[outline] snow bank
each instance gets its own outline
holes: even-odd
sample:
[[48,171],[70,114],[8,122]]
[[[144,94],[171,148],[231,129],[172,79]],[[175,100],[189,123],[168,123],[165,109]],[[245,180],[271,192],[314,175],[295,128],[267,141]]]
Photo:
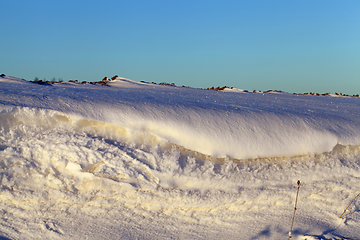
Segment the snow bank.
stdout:
[[[331,151],[337,144],[346,145],[360,145],[359,113],[357,110],[359,102],[357,98],[350,99],[302,96],[293,96],[288,94],[276,95],[266,94],[259,96],[249,93],[240,94],[208,91],[175,87],[169,87],[143,83],[137,83],[127,79],[119,78],[109,83],[110,87],[104,87],[96,86],[88,87],[59,84],[52,86],[26,86],[19,97],[18,89],[24,85],[15,86],[10,84],[8,89],[4,88],[0,101],[6,106],[13,105],[35,108],[45,108],[66,113],[77,119],[95,120],[124,128],[131,132],[141,132],[154,135],[161,139],[181,146],[187,149],[209,155],[241,159],[265,157],[304,155]],[[15,101],[8,100],[15,97]],[[27,92],[30,87],[32,92]]]
[[[79,239],[89,238],[160,239],[176,238],[187,239],[217,239],[221,237],[232,239],[276,239],[287,237],[292,216],[296,181],[301,180],[300,198],[293,235],[295,239],[304,239],[303,235],[331,239],[341,236],[356,238],[360,233],[358,226],[359,206],[356,202],[342,220],[338,217],[358,191],[360,150],[359,99],[274,94],[217,92],[133,82],[119,78],[106,86],[71,84],[38,85],[19,80],[0,79],[0,157],[1,175],[0,203],[3,215],[0,231],[5,237],[30,239],[41,238]],[[88,228],[97,229],[89,234]]]

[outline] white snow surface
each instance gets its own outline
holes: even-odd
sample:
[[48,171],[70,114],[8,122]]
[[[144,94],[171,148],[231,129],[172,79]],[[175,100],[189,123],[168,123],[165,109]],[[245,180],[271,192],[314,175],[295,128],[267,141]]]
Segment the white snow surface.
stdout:
[[[0,213],[0,239],[235,239],[288,239],[299,179],[301,183],[291,239],[360,239],[359,210],[360,200],[351,201],[359,194],[360,163],[360,97],[307,96],[284,93],[254,93],[241,90],[214,91],[139,82],[119,77],[105,86],[75,83],[37,84],[13,77],[0,77]],[[347,211],[339,218],[349,204]]]

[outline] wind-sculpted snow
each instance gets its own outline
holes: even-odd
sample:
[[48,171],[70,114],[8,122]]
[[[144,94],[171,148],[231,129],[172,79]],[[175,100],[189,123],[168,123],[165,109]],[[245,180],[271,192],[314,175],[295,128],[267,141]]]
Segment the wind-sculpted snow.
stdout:
[[[146,210],[167,212],[179,211],[186,215],[188,214],[186,210],[206,212],[215,207],[213,203],[199,198],[205,194],[221,194],[215,205],[220,201],[238,202],[233,207],[243,201],[256,201],[256,198],[251,200],[254,195],[240,197],[239,188],[242,196],[250,186],[268,178],[262,168],[269,165],[276,168],[299,161],[296,165],[303,165],[306,169],[309,162],[345,155],[356,156],[360,150],[359,146],[347,147],[339,145],[332,151],[318,155],[310,155],[301,157],[275,158],[266,158],[243,161],[206,155],[185,148],[144,131],[129,131],[125,128],[93,120],[73,119],[67,115],[49,110],[41,110],[15,107],[12,111],[1,113],[1,130],[2,184],[5,188],[1,198],[16,202],[21,199],[34,203],[51,200],[69,204],[86,202],[92,199],[92,205],[101,206],[110,199],[117,200],[120,205],[125,204],[130,208],[142,208],[146,206]],[[290,196],[282,195],[287,200],[267,199],[279,203],[290,201]],[[139,196],[151,198],[138,203]],[[155,204],[154,198],[161,199],[161,205]],[[283,180],[283,175],[277,180],[272,178],[273,182]],[[73,194],[78,191],[83,191],[83,195]],[[147,196],[149,192],[156,195]],[[125,192],[126,196],[118,195]],[[190,204],[195,199],[194,205]],[[167,206],[166,200],[170,201]]]
[[[260,157],[291,156],[331,151],[337,144],[346,145],[360,145],[360,127],[359,98],[342,98],[267,94],[260,96],[253,93],[229,93],[135,83],[128,80],[117,79],[108,85],[113,87],[85,86],[70,84],[63,84],[52,86],[39,86],[30,83],[14,84],[6,84],[2,91],[0,102],[8,107],[12,105],[25,107],[50,109],[68,114],[77,119],[94,120],[125,128],[130,132],[135,131],[152,134],[163,140],[203,154],[224,157],[243,159]],[[18,94],[19,88],[22,89],[21,95]]]
[[[360,150],[359,98],[299,96],[289,94],[273,94],[217,92],[140,83],[125,79],[119,79],[109,83],[110,87],[67,83],[51,85],[39,85],[8,77],[0,81],[0,178],[1,182],[0,201],[4,221],[0,223],[1,232],[17,238],[86,238],[119,238],[119,233],[131,234],[125,238],[162,239],[175,238],[216,239],[220,237],[248,239],[276,239],[287,234],[294,200],[294,183],[300,178],[302,183],[299,218],[303,229],[312,228],[312,232],[324,231],[339,225],[338,217],[358,190]],[[116,229],[108,231],[114,235],[104,236],[102,231],[90,236],[82,226],[75,228],[66,219],[78,215],[96,219],[91,228],[112,226]],[[334,232],[334,236],[357,236],[358,203],[350,216]],[[85,219],[77,216],[75,221],[81,223]],[[329,240],[327,234],[317,235]]]

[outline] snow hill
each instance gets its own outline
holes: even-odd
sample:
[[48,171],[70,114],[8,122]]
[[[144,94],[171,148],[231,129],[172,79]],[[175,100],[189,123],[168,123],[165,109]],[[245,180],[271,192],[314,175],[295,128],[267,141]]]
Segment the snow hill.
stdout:
[[297,181],[301,182],[292,239],[360,239],[359,204],[356,198],[341,219],[341,214],[358,193],[360,146],[360,99],[352,97],[308,96],[281,92],[255,93],[235,89],[222,91],[214,91],[138,82],[119,77],[105,84],[55,83],[38,84],[3,75],[0,79],[0,170],[1,181],[0,200],[2,215],[0,222],[0,236],[11,239],[218,239],[287,239],[293,215]]

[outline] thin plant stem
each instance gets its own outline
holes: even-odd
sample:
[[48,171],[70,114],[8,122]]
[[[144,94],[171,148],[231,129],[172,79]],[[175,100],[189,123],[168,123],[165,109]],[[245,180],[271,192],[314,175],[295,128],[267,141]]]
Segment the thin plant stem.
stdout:
[[360,193],[358,194],[357,195],[350,203],[344,211],[339,218],[341,218],[344,214],[346,211],[355,200],[360,194]]
[[294,211],[292,221],[291,228],[289,234],[288,240],[292,237],[292,231],[294,222],[295,214],[295,213],[297,209],[297,203],[298,197],[300,186],[300,182],[298,179],[297,184],[298,184],[296,197]]

